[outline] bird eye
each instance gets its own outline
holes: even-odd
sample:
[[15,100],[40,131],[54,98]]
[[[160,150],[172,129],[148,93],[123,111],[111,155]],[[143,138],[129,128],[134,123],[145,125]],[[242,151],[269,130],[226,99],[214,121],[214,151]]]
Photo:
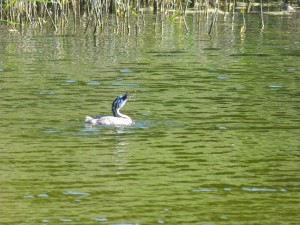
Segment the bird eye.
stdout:
[[123,101],[124,100],[128,99],[128,95],[126,94],[125,93],[122,97]]

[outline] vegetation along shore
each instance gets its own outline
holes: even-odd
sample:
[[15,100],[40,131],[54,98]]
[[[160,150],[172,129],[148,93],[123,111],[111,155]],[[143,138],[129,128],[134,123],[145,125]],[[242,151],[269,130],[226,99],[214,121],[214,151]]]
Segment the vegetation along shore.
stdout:
[[243,14],[260,13],[263,27],[263,14],[269,12],[280,14],[295,13],[299,9],[300,1],[296,0],[289,1],[287,0],[270,1],[256,0],[244,0],[240,1],[236,0],[36,0],[0,0],[0,25],[16,30],[21,30],[28,27],[40,29],[46,27],[50,27],[55,31],[62,29],[72,20],[76,31],[77,20],[85,19],[85,29],[91,28],[94,34],[105,25],[105,18],[109,15],[113,15],[116,19],[116,23],[123,22],[126,24],[126,28],[129,32],[131,28],[129,20],[139,21],[142,16],[146,13],[153,13],[163,17],[171,22],[177,19],[181,19],[187,31],[188,29],[186,22],[186,15],[192,13],[199,21],[205,19],[210,23],[208,33],[210,36],[218,14],[233,14],[238,13]]

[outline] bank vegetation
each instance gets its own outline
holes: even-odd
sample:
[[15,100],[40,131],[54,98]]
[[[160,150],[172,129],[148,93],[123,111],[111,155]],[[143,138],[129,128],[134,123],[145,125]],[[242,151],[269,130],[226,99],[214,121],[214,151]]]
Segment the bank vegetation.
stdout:
[[104,18],[108,15],[115,15],[116,21],[127,21],[127,28],[130,32],[130,25],[129,20],[137,20],[145,13],[152,13],[163,16],[170,21],[180,18],[185,25],[187,32],[188,28],[185,20],[187,13],[192,13],[199,18],[206,19],[210,24],[208,32],[209,35],[219,13],[238,13],[243,14],[256,12],[261,14],[263,27],[263,15],[264,11],[274,11],[279,12],[283,11],[290,12],[291,10],[290,5],[299,6],[300,0],[288,1],[283,2],[280,0],[274,1],[252,0],[0,0],[0,24],[14,29],[21,30],[25,27],[29,27],[42,29],[46,24],[50,24],[51,28],[56,31],[65,27],[72,19],[76,27],[76,21],[82,17],[86,18],[85,29],[92,28],[95,34],[98,29],[102,29],[104,25]]

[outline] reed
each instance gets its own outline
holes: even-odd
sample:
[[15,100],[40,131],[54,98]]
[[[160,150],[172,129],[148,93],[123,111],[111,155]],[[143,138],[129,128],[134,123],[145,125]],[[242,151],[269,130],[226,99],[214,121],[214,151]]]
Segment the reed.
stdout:
[[[70,20],[74,20],[74,31],[76,31],[77,20],[83,17],[87,18],[85,26],[86,32],[90,27],[95,34],[102,30],[104,25],[104,15],[111,14],[115,14],[117,19],[116,24],[120,20],[125,21],[127,31],[130,32],[132,19],[136,20],[137,25],[142,14],[151,11],[156,14],[160,14],[164,18],[168,18],[171,22],[179,17],[183,22],[187,33],[189,30],[186,20],[187,13],[193,13],[198,19],[202,18],[206,18],[208,26],[207,34],[211,35],[218,16],[219,12],[225,13],[234,12],[239,7],[242,13],[250,13],[253,3],[261,5],[262,28],[263,26],[263,0],[256,0],[257,2],[249,0],[245,3],[244,0],[239,1],[235,0],[0,0],[0,23],[5,24],[14,29],[21,30],[25,27],[37,28],[42,29],[50,23],[53,30],[62,32]],[[281,5],[281,0],[278,0],[277,4]]]

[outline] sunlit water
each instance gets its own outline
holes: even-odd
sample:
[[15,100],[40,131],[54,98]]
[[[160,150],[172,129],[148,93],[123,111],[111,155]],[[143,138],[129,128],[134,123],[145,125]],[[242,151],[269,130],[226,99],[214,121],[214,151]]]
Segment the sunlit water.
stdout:
[[[78,30],[78,34],[59,35],[52,33],[28,31],[22,34],[0,30],[0,111],[1,115],[0,140],[0,202],[0,224],[211,224],[299,224],[300,188],[299,148],[300,124],[299,114],[300,62],[300,30],[297,16],[265,16],[265,28],[261,30],[260,16],[245,19],[247,24],[245,33],[240,33],[242,21],[238,15],[233,22],[230,16],[224,21],[220,18],[211,39],[205,34],[207,30],[205,23],[188,20],[189,34],[180,21],[163,23],[153,16],[145,16],[138,35],[132,30],[130,34],[105,31],[97,36]],[[115,97],[129,91],[132,98],[121,111],[134,119],[135,125],[128,127],[95,127],[84,125],[84,115],[110,115],[111,104]]]

